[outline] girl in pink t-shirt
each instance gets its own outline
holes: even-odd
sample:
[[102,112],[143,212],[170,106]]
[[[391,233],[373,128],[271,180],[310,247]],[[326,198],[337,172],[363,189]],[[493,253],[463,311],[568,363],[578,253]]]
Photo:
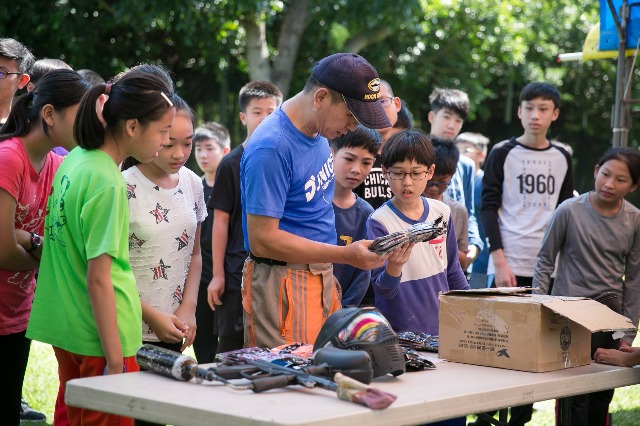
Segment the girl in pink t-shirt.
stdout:
[[3,371],[2,380],[6,396],[0,399],[0,411],[8,425],[18,425],[20,421],[21,390],[29,354],[30,341],[25,335],[35,288],[35,277],[41,253],[41,240],[47,201],[53,178],[63,158],[50,151],[57,146],[62,146],[69,150],[75,146],[73,135],[73,124],[81,97],[89,89],[89,84],[76,72],[69,70],[57,70],[47,73],[33,90],[17,99],[6,122],[0,130],[0,345],[4,350],[0,352],[0,365],[11,366]]

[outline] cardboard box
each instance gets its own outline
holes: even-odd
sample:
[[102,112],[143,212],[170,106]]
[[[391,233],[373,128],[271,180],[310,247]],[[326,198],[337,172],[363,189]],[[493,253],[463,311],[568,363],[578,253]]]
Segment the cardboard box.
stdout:
[[544,372],[589,364],[591,359],[591,333],[597,331],[634,330],[635,326],[629,319],[614,312],[604,305],[591,299],[528,294],[530,289],[518,288],[503,289],[486,289],[448,292],[440,295],[439,330],[439,356],[450,361],[533,372]]

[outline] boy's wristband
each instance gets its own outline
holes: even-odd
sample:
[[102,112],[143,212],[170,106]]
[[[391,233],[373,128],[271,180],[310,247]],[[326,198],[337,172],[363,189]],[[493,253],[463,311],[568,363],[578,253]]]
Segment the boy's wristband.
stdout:
[[[106,365],[103,371],[103,375],[107,375],[107,368]],[[123,363],[123,373],[126,373],[126,367]]]

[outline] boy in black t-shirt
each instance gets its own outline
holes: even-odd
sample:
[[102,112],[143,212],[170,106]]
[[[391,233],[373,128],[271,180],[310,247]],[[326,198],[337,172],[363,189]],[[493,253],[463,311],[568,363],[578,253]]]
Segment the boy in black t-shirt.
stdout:
[[213,210],[212,248],[213,256],[213,276],[208,286],[208,305],[216,311],[217,330],[219,337],[218,352],[225,352],[242,348],[244,340],[243,313],[241,292],[242,270],[247,254],[244,248],[242,225],[242,215],[240,189],[240,162],[247,142],[255,129],[282,101],[282,93],[275,85],[267,81],[255,81],[244,85],[239,94],[240,120],[247,128],[247,136],[244,142],[235,148],[221,161],[217,172],[212,194],[208,202],[208,208]]
[[[207,289],[212,277],[212,249],[211,232],[213,220],[212,210],[209,210],[207,218],[201,224],[200,242],[202,259],[202,269],[196,309],[196,322],[198,329],[194,343],[194,352],[199,363],[210,363],[214,361],[218,343],[217,327],[214,312],[208,305]],[[195,156],[199,167],[205,173],[202,177],[205,203],[209,201],[215,180],[216,172],[222,159],[230,150],[230,136],[228,130],[221,124],[214,122],[208,122],[196,129],[192,140],[195,147]]]

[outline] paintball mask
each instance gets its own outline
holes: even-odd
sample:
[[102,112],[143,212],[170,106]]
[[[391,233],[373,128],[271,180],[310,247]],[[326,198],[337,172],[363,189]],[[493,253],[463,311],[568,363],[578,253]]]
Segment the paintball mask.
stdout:
[[378,310],[371,308],[353,308],[340,309],[332,314],[327,320],[321,329],[314,345],[314,351],[327,346],[333,346],[341,349],[360,350],[367,352],[371,359],[373,367],[373,377],[378,377],[390,374],[397,376],[405,372],[405,363],[403,354],[399,345],[399,340],[386,318]]

